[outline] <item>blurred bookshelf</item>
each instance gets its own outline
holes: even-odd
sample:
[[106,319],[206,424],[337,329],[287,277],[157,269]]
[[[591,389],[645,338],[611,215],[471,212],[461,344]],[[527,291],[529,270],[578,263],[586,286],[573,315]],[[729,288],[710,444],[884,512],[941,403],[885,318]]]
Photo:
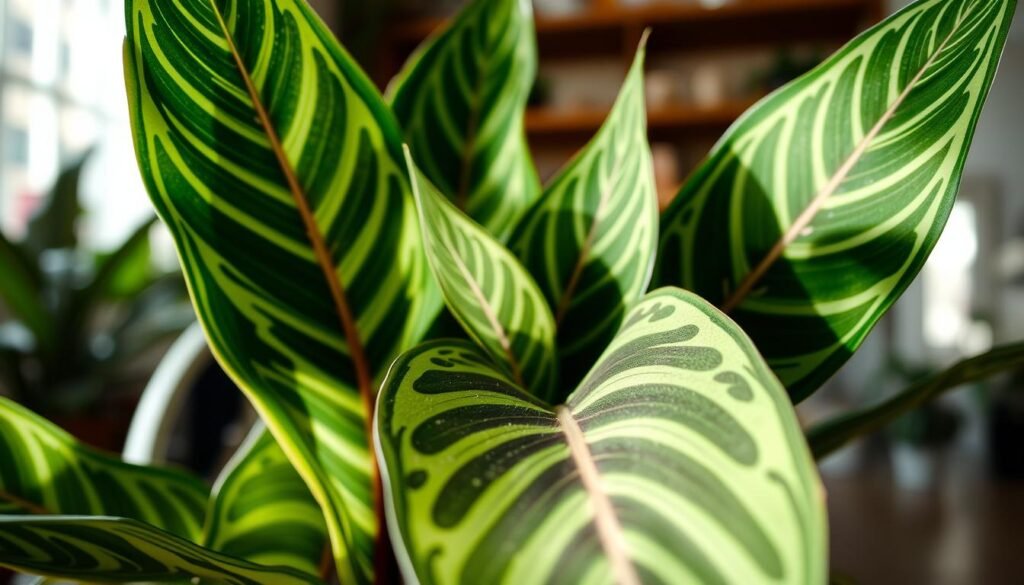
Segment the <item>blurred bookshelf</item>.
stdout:
[[[672,191],[703,157],[725,129],[762,96],[808,69],[884,15],[885,0],[534,0],[540,65],[538,83],[526,119],[526,130],[543,177],[548,177],[591,137],[602,124],[645,29],[651,30],[646,63],[649,127],[663,191]],[[374,72],[379,85],[383,88],[420,44],[441,27],[464,1],[402,0],[394,10],[384,29]]]

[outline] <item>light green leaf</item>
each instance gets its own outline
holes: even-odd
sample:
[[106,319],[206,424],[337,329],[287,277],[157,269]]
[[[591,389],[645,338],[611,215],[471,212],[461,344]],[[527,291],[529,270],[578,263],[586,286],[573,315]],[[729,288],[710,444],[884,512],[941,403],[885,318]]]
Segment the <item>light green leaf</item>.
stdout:
[[762,101],[731,128],[663,217],[661,246],[655,280],[658,285],[680,285],[701,295],[729,313],[751,336],[796,401],[805,398],[838,369],[860,345],[872,328],[915,277],[938,239],[951,210],[975,127],[994,75],[1015,6],[1015,0],[920,0],[857,38],[816,69]]
[[1003,372],[1024,368],[1024,342],[997,348],[984,354],[961,361],[945,371],[919,381],[887,400],[859,411],[850,412],[818,424],[807,431],[807,438],[815,457],[820,460],[840,449],[852,440],[883,428],[897,419],[936,398],[943,393],[970,383],[981,381]]
[[274,438],[259,424],[222,474],[214,490],[203,542],[210,549],[265,566],[286,566],[311,575],[321,575],[324,553],[329,543],[322,511]]
[[564,406],[551,407],[526,393],[469,343],[442,341],[428,343],[404,355],[393,366],[379,396],[376,440],[384,474],[392,535],[408,581],[424,583],[585,583],[822,584],[827,577],[827,525],[821,488],[786,393],[737,326],[696,296],[672,288],[653,292],[634,308],[606,353]]
[[399,128],[377,91],[302,0],[202,1],[130,0],[127,5],[126,75],[137,156],[150,196],[174,237],[197,312],[219,362],[250,399],[325,511],[339,573],[344,583],[370,582],[381,517],[376,466],[369,450],[369,417],[376,391],[375,381],[398,353],[417,342],[441,306],[423,255],[401,152]]
[[541,188],[525,137],[524,118],[527,101],[536,74],[537,60],[532,8],[529,0],[477,0],[469,4],[445,29],[426,42],[391,85],[391,104],[421,170],[446,195],[452,198],[458,207],[503,240],[523,211],[537,198]]
[[643,72],[644,42],[639,51],[619,97],[605,125],[582,152],[553,181],[541,198],[525,215],[510,238],[510,246],[537,281],[555,314],[562,386],[570,389],[580,381],[614,336],[628,307],[640,299],[649,285],[657,246],[658,204],[650,148],[648,144]]
[[542,397],[551,397],[555,391],[556,371],[554,343],[555,331],[554,319],[537,285],[515,257],[499,242],[455,207],[420,173],[407,150],[408,166],[420,215],[420,224],[426,253],[449,310],[469,334],[515,382]]
[[[131,465],[81,444],[59,428],[24,408],[0,397],[0,500],[25,512],[41,514],[120,516],[142,521],[189,539],[199,538],[208,490],[201,480],[185,473],[168,469]],[[12,511],[5,506],[4,512]]]
[[293,585],[319,583],[317,579],[285,567],[263,567],[211,551],[175,536],[138,522],[119,518],[58,516],[50,517],[0,516],[0,566],[42,576],[88,582],[188,582],[193,579],[232,585]]

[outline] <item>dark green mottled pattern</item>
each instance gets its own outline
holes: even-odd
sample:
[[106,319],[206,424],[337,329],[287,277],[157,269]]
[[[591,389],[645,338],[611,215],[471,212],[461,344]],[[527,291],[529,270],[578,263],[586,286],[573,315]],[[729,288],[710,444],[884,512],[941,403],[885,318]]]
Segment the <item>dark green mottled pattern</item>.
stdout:
[[207,550],[170,534],[131,520],[100,517],[0,517],[0,566],[27,573],[85,582],[120,582],[124,583],[155,582],[188,583],[194,578],[205,582],[232,585],[297,585],[319,583],[316,579],[288,568],[263,567]]
[[609,553],[592,512],[594,497],[581,480],[581,463],[570,451],[566,415],[577,426],[622,531],[626,557],[644,583],[775,583],[819,585],[825,580],[827,544],[823,502],[813,466],[785,392],[736,326],[699,298],[672,288],[650,294],[630,312],[617,337],[564,407],[553,408],[526,393],[472,344],[450,341],[426,343],[397,360],[383,386],[378,405],[377,441],[387,486],[390,522],[401,538],[399,556],[408,579],[426,584],[583,583],[610,578]]
[[[1015,6],[1015,0],[920,0],[856,39],[812,72],[763,100],[732,127],[664,215],[655,285],[676,285],[693,291],[727,310],[754,340],[795,401],[810,395],[850,357],[880,318],[916,276],[939,237],[952,206],[976,124],[995,72]],[[788,232],[795,237],[743,295],[743,285]],[[824,203],[806,224],[797,220],[816,201]],[[853,164],[848,174],[840,172],[849,160]],[[841,179],[832,190],[832,177]]]
[[132,465],[81,444],[59,428],[13,402],[0,398],[0,510],[5,513],[44,512],[50,514],[119,516],[142,521],[188,539],[197,539],[201,531],[208,489],[200,479],[181,471]]
[[540,186],[524,133],[524,113],[537,69],[532,7],[529,0],[473,0],[448,26],[422,46],[391,85],[391,105],[416,160],[427,177],[461,209],[500,239],[504,239],[524,209],[540,194]]
[[658,206],[647,129],[643,72],[645,49],[642,45],[609,117],[597,135],[551,183],[540,200],[523,215],[510,240],[510,247],[537,281],[555,315],[562,391],[555,399],[561,400],[583,377],[614,336],[628,307],[640,299],[649,285],[657,246]]
[[425,250],[449,310],[468,333],[512,379],[538,396],[550,398],[556,394],[555,328],[554,319],[537,285],[516,258],[491,235],[457,209],[421,174],[410,158],[409,166],[421,222]]
[[258,425],[222,474],[214,489],[202,543],[208,548],[264,566],[286,566],[310,575],[319,575],[329,543],[322,511],[278,444],[262,425]]

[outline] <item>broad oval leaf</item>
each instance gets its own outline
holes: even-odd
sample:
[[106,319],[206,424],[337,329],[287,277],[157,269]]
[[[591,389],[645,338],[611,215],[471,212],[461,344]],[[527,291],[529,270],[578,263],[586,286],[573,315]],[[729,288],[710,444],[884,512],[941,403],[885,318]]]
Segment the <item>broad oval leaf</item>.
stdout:
[[468,343],[441,341],[426,344],[404,355],[393,366],[379,396],[376,440],[384,474],[392,536],[409,582],[442,583],[658,582],[819,584],[825,582],[827,565],[826,520],[820,484],[785,391],[738,328],[703,300],[674,288],[653,292],[633,309],[610,347],[566,405],[552,407],[527,394]]
[[202,543],[210,549],[260,565],[289,567],[311,575],[322,575],[324,553],[329,545],[323,514],[307,487],[275,440],[261,424],[256,426],[245,443],[225,469],[214,488]]
[[209,490],[201,480],[184,472],[162,468],[132,465],[81,444],[59,428],[24,408],[6,399],[0,398],[0,509],[7,513],[13,512],[55,515],[94,515],[119,516],[141,521],[188,539],[198,539],[201,534],[206,503]]
[[60,516],[50,517],[22,517],[0,516],[0,566],[27,573],[82,582],[114,582],[131,583],[148,582],[195,583],[206,582],[233,585],[305,585],[321,581],[286,567],[264,567],[205,549],[193,543],[136,521],[117,518]]
[[537,285],[515,257],[498,241],[449,202],[419,171],[407,149],[408,167],[419,212],[425,251],[448,308],[468,333],[512,379],[538,396],[549,397],[555,388],[556,372],[554,343],[555,329],[553,317]]
[[325,511],[339,572],[346,583],[370,581],[381,516],[375,464],[368,447],[369,416],[375,394],[375,379],[398,353],[417,341],[441,306],[420,248],[415,212],[402,162],[400,131],[377,91],[302,0],[199,1],[130,0],[127,4],[126,76],[137,157],[151,198],[174,237],[197,312],[217,358],[251,400]]
[[974,129],[994,75],[1016,0],[921,0],[862,35],[816,69],[761,102],[732,127],[663,217],[657,285],[682,285],[722,307],[750,334],[796,401],[808,396],[843,364],[918,273],[940,234],[954,201]]
[[640,299],[650,283],[657,245],[658,205],[650,147],[648,143],[643,71],[645,49],[643,42],[610,116],[598,134],[553,181],[539,201],[526,213],[510,239],[510,247],[536,279],[555,313],[561,384],[569,389],[579,382],[615,335],[627,308]]
[[538,197],[540,185],[525,136],[524,117],[529,94],[536,74],[537,60],[532,8],[529,0],[473,0],[445,29],[425,43],[391,85],[391,104],[419,166],[429,179],[462,210],[503,240],[523,211]]

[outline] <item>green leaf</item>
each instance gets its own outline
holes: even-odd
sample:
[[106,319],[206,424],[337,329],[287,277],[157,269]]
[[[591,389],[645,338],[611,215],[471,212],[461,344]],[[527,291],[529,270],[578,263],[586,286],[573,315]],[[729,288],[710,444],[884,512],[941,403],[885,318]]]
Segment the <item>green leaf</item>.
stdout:
[[56,182],[45,201],[29,222],[23,246],[28,251],[37,256],[46,250],[59,249],[72,249],[78,246],[77,222],[82,213],[79,195],[82,170],[92,154],[88,152],[75,163],[60,172]]
[[1000,373],[1024,367],[1024,342],[997,348],[987,353],[964,360],[945,371],[917,382],[888,400],[862,410],[848,413],[818,424],[807,431],[807,438],[815,457],[820,460],[840,449],[852,440],[881,429],[906,414],[933,400],[943,393],[973,382],[979,382]]
[[50,577],[88,582],[188,582],[193,579],[233,585],[293,585],[319,583],[317,579],[285,567],[263,567],[205,549],[188,541],[136,521],[103,517],[38,517],[0,516],[0,565],[19,571]]
[[81,444],[59,428],[24,408],[4,398],[0,398],[0,500],[28,512],[40,514],[121,516],[142,521],[186,538],[194,539],[200,536],[208,490],[201,480],[183,472],[168,469],[131,465]]
[[425,43],[392,84],[391,104],[414,155],[426,176],[459,207],[501,240],[507,237],[515,221],[540,193],[540,185],[525,136],[524,114],[537,69],[536,44],[531,3],[527,0],[477,0],[471,3],[439,34]]
[[397,354],[416,343],[441,306],[423,255],[401,152],[399,127],[369,80],[331,36],[327,28],[302,0],[253,0],[249,2],[130,0],[127,5],[126,75],[137,156],[150,196],[174,237],[197,312],[219,362],[250,399],[325,511],[339,573],[346,584],[372,580],[375,543],[382,523],[375,464],[369,449],[369,418],[379,377]]
[[510,239],[510,247],[536,279],[555,314],[562,385],[571,388],[583,377],[614,336],[628,307],[640,299],[649,285],[657,246],[658,203],[647,131],[643,73],[645,48],[643,43],[608,120],[593,140],[553,181],[539,201],[526,213]]
[[427,256],[448,308],[468,333],[516,383],[543,397],[551,397],[555,391],[556,369],[554,344],[555,332],[554,319],[537,285],[515,257],[498,241],[449,202],[419,171],[407,149],[408,167],[420,216],[420,226]]
[[469,343],[442,341],[425,344],[397,360],[383,386],[377,414],[377,447],[382,460],[392,534],[408,581],[426,583],[706,583],[777,583],[818,585],[826,580],[827,528],[821,488],[786,393],[738,327],[698,297],[674,288],[653,292],[633,309],[611,346],[566,404],[553,408],[526,393]]
[[0,299],[13,317],[17,318],[35,337],[36,344],[47,344],[51,341],[53,324],[48,310],[43,301],[40,287],[35,270],[22,250],[8,240],[4,234],[0,233],[0,280],[3,284],[0,288]]
[[915,3],[854,40],[819,67],[761,102],[734,124],[663,217],[656,284],[682,285],[723,308],[750,334],[795,401],[810,395],[850,357],[880,318],[916,276],[937,241],[952,208],[975,127],[998,64],[1016,2],[1012,0],[925,0]]
[[329,543],[322,511],[274,438],[259,424],[222,474],[214,490],[203,543],[208,548],[264,566],[286,566],[311,575],[320,575],[322,562]]

